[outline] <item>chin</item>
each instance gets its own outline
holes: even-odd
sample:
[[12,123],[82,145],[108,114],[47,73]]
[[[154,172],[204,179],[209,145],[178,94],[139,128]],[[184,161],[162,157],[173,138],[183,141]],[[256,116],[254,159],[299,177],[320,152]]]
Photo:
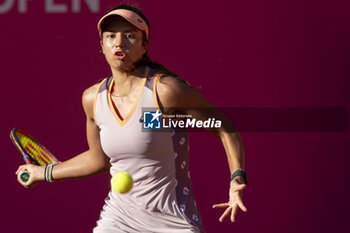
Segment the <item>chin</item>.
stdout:
[[119,65],[119,64],[116,66],[114,66],[114,70],[115,69],[121,72],[127,73],[132,72],[135,68],[132,64],[131,66],[129,65]]

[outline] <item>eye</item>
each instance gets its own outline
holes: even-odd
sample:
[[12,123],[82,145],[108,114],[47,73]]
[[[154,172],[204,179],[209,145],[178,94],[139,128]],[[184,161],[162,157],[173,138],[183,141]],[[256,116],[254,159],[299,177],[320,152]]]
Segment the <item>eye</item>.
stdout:
[[115,34],[111,33],[108,33],[106,36],[106,38],[115,38]]
[[126,38],[131,39],[135,38],[135,36],[134,35],[130,33],[126,33],[125,37],[126,35]]

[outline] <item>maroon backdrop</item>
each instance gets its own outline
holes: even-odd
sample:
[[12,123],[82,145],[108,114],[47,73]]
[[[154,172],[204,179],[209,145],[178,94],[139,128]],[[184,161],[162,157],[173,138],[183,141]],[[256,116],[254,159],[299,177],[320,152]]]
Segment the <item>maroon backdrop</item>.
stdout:
[[[202,86],[201,93],[217,107],[349,107],[349,78],[350,26],[349,5],[342,1],[260,1],[184,1],[139,0],[139,5],[149,19],[151,26],[150,56],[191,82],[194,86]],[[17,183],[15,173],[17,166],[23,162],[9,139],[8,135],[13,126],[28,130],[61,159],[65,160],[87,149],[85,130],[85,118],[81,102],[83,90],[111,73],[99,49],[99,40],[96,27],[99,16],[120,2],[110,0],[92,1],[60,0],[50,1],[0,0],[0,45],[2,90],[0,94],[2,102],[2,120],[0,131],[2,153],[1,178],[1,213],[0,224],[3,232],[92,232],[109,188],[109,175],[59,182],[53,184],[43,183],[30,190],[25,189]],[[244,201],[248,209],[247,213],[238,212],[236,223],[217,221],[222,211],[210,209],[213,204],[228,201],[229,172],[224,151],[218,139],[208,133],[191,133],[191,174],[196,198],[207,232],[270,232],[303,233],[350,232],[349,221],[349,134],[348,130],[343,132],[242,132],[246,156],[246,167],[250,183],[244,194]]]

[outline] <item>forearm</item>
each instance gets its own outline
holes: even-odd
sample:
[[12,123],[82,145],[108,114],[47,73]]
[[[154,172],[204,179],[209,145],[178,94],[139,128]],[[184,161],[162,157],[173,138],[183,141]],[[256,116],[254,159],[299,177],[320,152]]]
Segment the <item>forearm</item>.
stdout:
[[223,132],[221,133],[220,134],[220,138],[222,142],[225,149],[228,161],[229,167],[231,174],[237,169],[242,168],[240,169],[244,169],[244,150],[241,138],[238,132]]
[[57,165],[53,168],[52,175],[53,180],[60,180],[76,178],[91,176],[100,173],[107,171],[109,168],[109,163],[107,158],[103,155],[95,155],[92,150],[88,150],[68,160]]
[[241,171],[236,169],[244,169],[244,152],[243,147],[239,133],[237,131],[233,132],[228,132],[226,131],[219,134],[223,144],[226,152],[231,174],[234,173],[235,178],[230,181],[229,197],[229,201],[225,203],[215,204],[212,208],[226,208],[225,212],[221,216],[219,220],[221,223],[226,217],[230,216],[231,222],[235,222],[235,216],[239,207],[244,212],[248,211],[247,210],[242,201],[242,192],[246,187],[247,183],[245,177],[235,175],[241,175],[246,176]]

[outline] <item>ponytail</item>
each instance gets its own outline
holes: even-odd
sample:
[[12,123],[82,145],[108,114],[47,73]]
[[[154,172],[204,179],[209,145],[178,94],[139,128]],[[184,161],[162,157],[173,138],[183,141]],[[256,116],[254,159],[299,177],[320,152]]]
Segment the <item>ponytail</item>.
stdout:
[[155,74],[160,74],[160,76],[159,80],[161,81],[164,77],[169,76],[170,76],[183,83],[190,87],[194,87],[185,80],[181,78],[177,74],[172,72],[169,70],[163,65],[157,62],[152,61],[147,54],[147,51],[140,60],[135,63],[134,62],[134,67],[147,66],[148,66],[151,68],[156,70]]

